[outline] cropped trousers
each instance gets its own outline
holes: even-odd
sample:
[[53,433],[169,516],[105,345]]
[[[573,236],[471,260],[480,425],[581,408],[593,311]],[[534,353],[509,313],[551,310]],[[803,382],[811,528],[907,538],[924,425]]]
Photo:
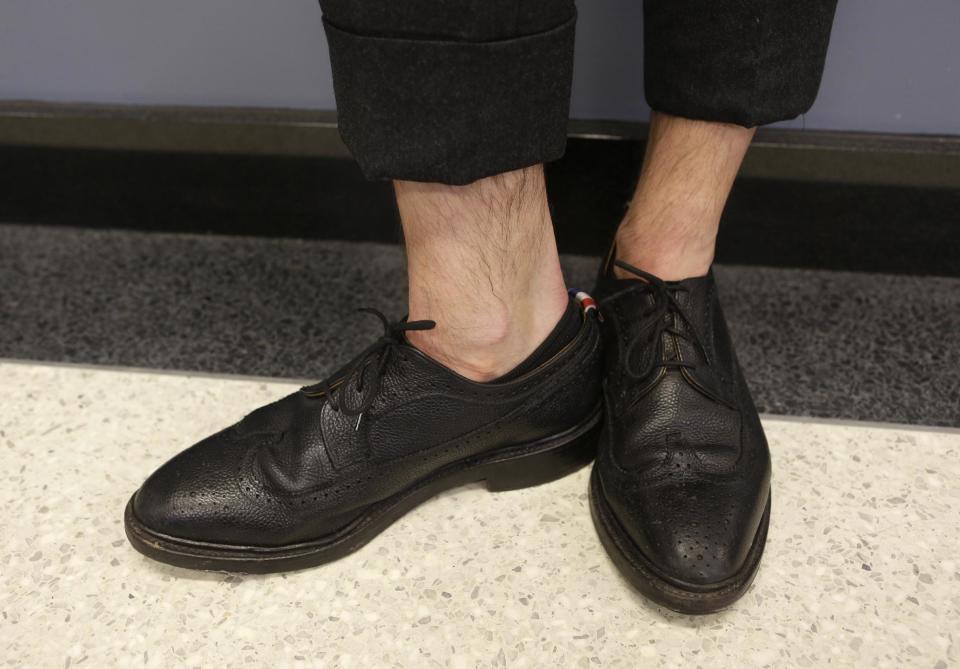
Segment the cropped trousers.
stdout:
[[[565,147],[574,54],[576,10],[573,0],[320,0],[329,48],[341,136],[367,177],[462,184],[487,176],[559,158]],[[651,109],[686,118],[730,123],[751,127],[796,117],[813,105],[821,77],[837,0],[645,0],[643,31],[644,86]]]

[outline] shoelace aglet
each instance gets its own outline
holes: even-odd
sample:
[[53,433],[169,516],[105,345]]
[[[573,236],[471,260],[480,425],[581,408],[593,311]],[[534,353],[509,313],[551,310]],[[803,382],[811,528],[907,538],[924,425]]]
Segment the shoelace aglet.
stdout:
[[355,426],[355,431],[359,431],[359,426],[362,418],[363,412],[360,412],[357,417],[357,420]]

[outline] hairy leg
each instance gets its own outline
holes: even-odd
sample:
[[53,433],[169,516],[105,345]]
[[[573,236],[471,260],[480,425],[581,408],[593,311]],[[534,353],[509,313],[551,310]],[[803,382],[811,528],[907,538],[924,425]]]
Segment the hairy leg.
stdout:
[[[644,164],[633,198],[616,235],[617,258],[668,280],[676,280],[705,275],[713,260],[715,243],[721,214],[754,130],[736,125],[687,119],[656,112],[652,117]],[[618,268],[614,271],[619,275],[624,271]]]
[[546,194],[542,165],[538,165],[478,180],[464,187],[396,180],[395,187],[407,250],[409,291],[409,319],[414,320],[425,318],[437,321],[436,329],[408,333],[411,343],[441,363],[474,380],[485,381],[501,376],[519,364],[547,337],[564,312],[568,301],[560,266]]

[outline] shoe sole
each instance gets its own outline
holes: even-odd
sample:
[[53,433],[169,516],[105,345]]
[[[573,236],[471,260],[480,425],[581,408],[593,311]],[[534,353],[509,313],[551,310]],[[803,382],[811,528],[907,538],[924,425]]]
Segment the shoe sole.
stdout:
[[658,574],[650,559],[637,547],[614,514],[604,497],[598,471],[594,468],[590,481],[590,507],[594,524],[602,544],[614,563],[633,586],[653,602],[680,613],[695,615],[713,613],[732,605],[748,590],[757,572],[763,553],[769,525],[771,497],[769,492],[762,518],[744,565],[739,572],[719,583],[706,585],[686,584],[666,580]]
[[370,541],[396,520],[424,501],[443,491],[463,484],[484,481],[489,492],[498,492],[535,486],[561,478],[589,464],[595,457],[601,424],[602,412],[599,407],[586,421],[558,435],[531,443],[503,448],[450,464],[391,497],[372,505],[347,526],[331,534],[308,542],[272,547],[227,545],[188,540],[155,532],[143,524],[134,513],[135,492],[127,504],[124,515],[126,536],[135,549],[150,558],[175,566],[201,570],[252,573],[269,573],[302,569],[326,563],[353,553]]

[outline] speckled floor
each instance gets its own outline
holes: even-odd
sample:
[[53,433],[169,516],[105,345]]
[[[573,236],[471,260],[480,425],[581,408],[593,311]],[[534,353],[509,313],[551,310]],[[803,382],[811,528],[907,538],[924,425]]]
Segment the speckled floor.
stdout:
[[[166,234],[0,225],[0,357],[319,379],[359,352],[358,340],[375,337],[380,324],[353,311],[360,306],[375,306],[396,317],[404,312],[406,282],[401,248],[382,244]],[[759,409],[764,412],[960,427],[960,279],[731,266],[720,266],[716,271],[731,332]],[[590,289],[598,263],[596,258],[567,256],[563,264],[570,285]]]
[[0,365],[0,546],[0,663],[20,667],[128,666],[519,667],[759,666],[784,667],[946,667],[960,663],[960,556],[960,432],[765,419],[774,457],[774,515],[764,564],[751,591],[732,610],[698,619],[657,610],[632,591],[605,556],[592,528],[585,498],[587,471],[539,488],[493,495],[477,485],[453,490],[420,506],[355,555],[324,567],[280,576],[261,577],[195,573],[155,564],[133,551],[124,540],[120,514],[129,495],[152,469],[184,446],[295,387],[287,383],[4,363]]

